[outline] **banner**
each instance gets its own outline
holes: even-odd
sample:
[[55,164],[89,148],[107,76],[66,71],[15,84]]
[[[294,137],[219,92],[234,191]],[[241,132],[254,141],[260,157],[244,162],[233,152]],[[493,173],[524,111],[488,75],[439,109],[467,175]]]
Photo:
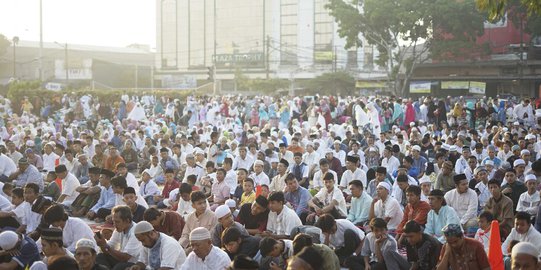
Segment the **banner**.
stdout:
[[469,81],[444,81],[442,82],[441,83],[441,89],[469,89]]
[[486,83],[484,82],[480,82],[470,81],[469,92],[469,93],[474,94],[479,94],[484,95],[486,90]]
[[420,93],[424,94],[425,93],[430,94],[431,92],[431,82],[429,81],[412,81],[414,82],[410,82],[409,91],[411,93]]
[[385,82],[371,81],[356,81],[356,83],[355,87],[357,88],[361,88],[365,89],[370,88],[384,88],[386,87],[386,83]]
[[162,87],[166,88],[183,89],[193,89],[197,87],[197,81],[195,76],[191,75],[164,75],[162,78]]

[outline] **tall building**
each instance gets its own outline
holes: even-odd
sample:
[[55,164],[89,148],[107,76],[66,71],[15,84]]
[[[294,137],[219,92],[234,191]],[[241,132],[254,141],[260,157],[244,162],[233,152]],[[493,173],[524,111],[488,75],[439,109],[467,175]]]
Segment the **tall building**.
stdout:
[[157,22],[157,47],[155,67],[155,80],[161,82],[163,87],[184,87],[208,78],[208,67],[216,66],[216,77],[223,82],[231,81],[239,70],[249,78],[263,78],[306,79],[315,77],[323,73],[341,70],[351,71],[358,79],[383,75],[384,71],[373,65],[374,54],[371,48],[362,48],[350,50],[344,50],[345,40],[339,37],[334,19],[324,7],[330,0],[230,0],[226,1],[208,0],[156,0]]

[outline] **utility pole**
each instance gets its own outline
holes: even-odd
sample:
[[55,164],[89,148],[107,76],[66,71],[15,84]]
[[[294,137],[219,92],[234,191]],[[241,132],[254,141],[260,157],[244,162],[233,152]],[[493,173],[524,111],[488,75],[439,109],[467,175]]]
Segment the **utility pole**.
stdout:
[[333,49],[334,49],[333,52],[333,72],[336,72],[337,70],[337,54],[336,56],[337,50],[336,46],[334,46]]
[[135,65],[135,89],[138,89],[138,65]]
[[216,0],[214,0],[213,3],[213,8],[214,28],[213,34],[214,38],[214,47],[213,66],[213,70],[214,74],[213,94],[216,95],[217,91],[217,72],[216,61],[217,45],[216,40],[217,42],[217,19],[216,14],[217,16],[216,4]]
[[266,51],[265,55],[266,59],[266,77],[267,81],[269,79],[270,65],[269,61],[270,59],[269,53],[270,51],[270,38],[268,35],[266,38]]
[[14,36],[12,41],[13,43],[13,78],[16,79],[16,47],[18,43],[19,39],[19,37],[18,36]]
[[69,84],[69,72],[68,55],[68,45],[66,42],[64,47],[65,51],[65,68],[66,84],[66,88]]

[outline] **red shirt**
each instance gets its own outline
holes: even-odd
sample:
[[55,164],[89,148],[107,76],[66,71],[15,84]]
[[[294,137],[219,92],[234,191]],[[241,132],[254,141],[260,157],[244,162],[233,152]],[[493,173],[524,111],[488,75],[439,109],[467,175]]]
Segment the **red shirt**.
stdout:
[[171,191],[177,188],[179,188],[180,185],[178,181],[176,180],[174,180],[169,183],[166,182],[162,191],[162,196],[165,198],[169,198],[169,195]]
[[427,216],[428,212],[432,209],[428,203],[424,201],[419,201],[415,207],[408,203],[406,206],[403,217],[402,222],[398,225],[396,233],[400,234],[403,232],[403,228],[408,221],[413,220],[419,224],[424,226],[427,222]]

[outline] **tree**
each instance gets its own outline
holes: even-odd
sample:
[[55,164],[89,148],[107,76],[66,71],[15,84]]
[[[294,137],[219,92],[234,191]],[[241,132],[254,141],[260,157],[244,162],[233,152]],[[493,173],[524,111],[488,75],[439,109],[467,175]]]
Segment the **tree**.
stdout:
[[482,33],[484,17],[477,11],[473,2],[456,0],[331,0],[327,6],[339,27],[338,32],[340,36],[346,39],[346,48],[362,46],[366,44],[375,46],[380,53],[379,58],[375,61],[378,65],[386,68],[388,84],[392,87],[397,94],[403,94],[409,80],[413,73],[415,65],[426,62],[433,54],[433,50],[441,55],[451,36],[457,45],[463,48],[474,47],[475,37]]
[[332,73],[325,73],[315,78],[306,81],[300,84],[310,92],[315,92],[323,94],[331,94],[336,95],[337,93],[346,94],[351,94],[351,91],[355,89],[355,80],[349,73],[345,72],[336,72]]
[[498,20],[503,17],[508,10],[513,7],[520,7],[526,11],[528,15],[541,14],[541,1],[537,0],[476,0],[477,6],[480,10],[488,12],[490,20]]
[[0,56],[4,55],[9,47],[11,43],[4,35],[0,34]]

